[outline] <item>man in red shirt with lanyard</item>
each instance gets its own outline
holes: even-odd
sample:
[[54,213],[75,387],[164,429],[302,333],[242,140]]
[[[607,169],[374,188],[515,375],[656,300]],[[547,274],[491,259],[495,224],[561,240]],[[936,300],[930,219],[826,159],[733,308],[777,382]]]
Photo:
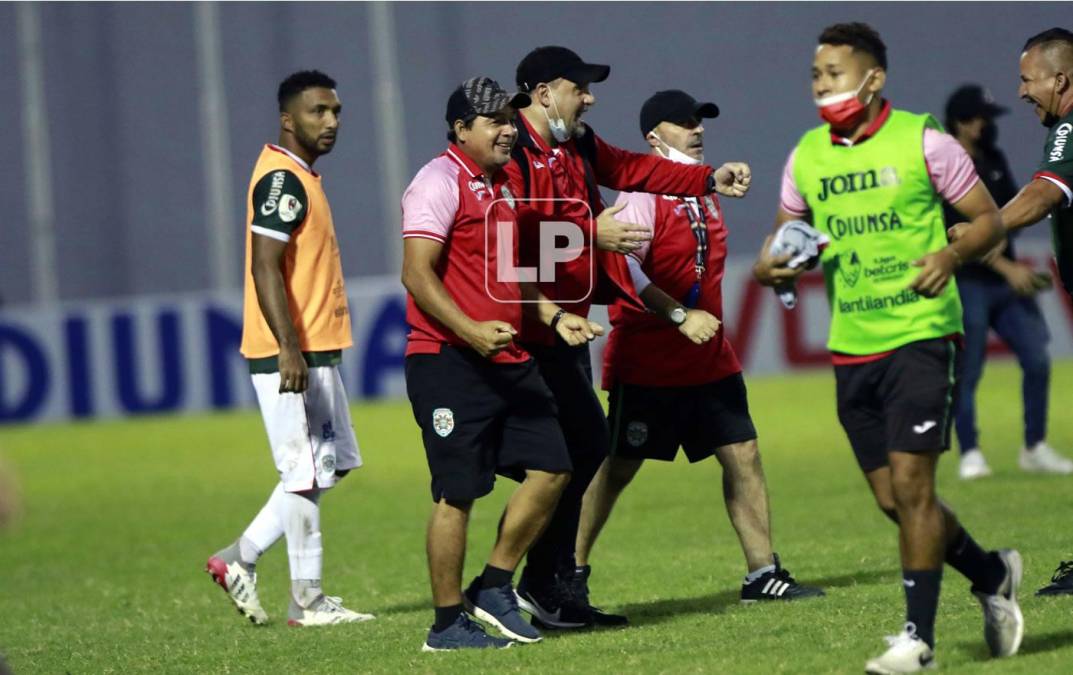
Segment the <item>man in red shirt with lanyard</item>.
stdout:
[[[532,265],[544,254],[538,244],[543,226],[551,221],[573,223],[583,232],[583,243],[575,259],[557,267],[555,280],[541,279],[538,285],[546,296],[581,316],[587,316],[592,301],[632,295],[624,254],[634,250],[650,236],[636,225],[615,220],[619,207],[604,209],[599,187],[664,194],[703,196],[713,191],[740,198],[747,191],[751,178],[747,164],[729,163],[715,170],[708,166],[686,166],[652,155],[629,152],[605,143],[580,118],[596,101],[588,85],[607,79],[609,66],[586,63],[571,50],[553,45],[534,49],[521,61],[516,72],[516,84],[531,95],[531,105],[521,110],[518,127],[519,139],[506,170],[519,203],[520,258],[523,265]],[[560,421],[575,472],[547,529],[530,551],[518,590],[520,605],[543,624],[565,629],[593,624],[622,625],[626,618],[602,613],[588,604],[588,568],[575,565],[574,552],[583,493],[606,455],[610,440],[604,411],[593,389],[588,348],[569,347],[538,322],[525,320],[520,340],[533,355],[558,405]]]
[[[419,171],[402,198],[404,250],[402,280],[407,290],[407,321],[411,327],[406,352],[407,391],[423,438],[430,470],[434,509],[428,528],[427,550],[436,618],[422,650],[429,651],[510,646],[511,641],[490,637],[463,612],[463,606],[513,640],[536,643],[541,633],[520,618],[511,581],[518,562],[544,527],[570,477],[571,464],[556,416],[555,402],[530,355],[513,340],[521,325],[523,297],[538,322],[549,325],[566,344],[579,345],[595,338],[603,328],[576,315],[563,312],[530,285],[503,279],[502,266],[517,264],[516,250],[500,248],[498,236],[505,226],[517,242],[514,201],[503,169],[516,138],[515,110],[529,102],[526,94],[509,95],[491,78],[473,78],[462,83],[449,98],[446,115],[451,146]],[[492,491],[496,473],[522,481],[501,517],[497,540],[483,572],[463,594],[461,584],[468,518],[474,500]]]
[[[724,501],[746,558],[747,572],[741,591],[742,602],[797,599],[824,595],[820,589],[798,584],[772,551],[767,491],[740,364],[721,327],[723,278],[728,233],[717,197],[675,197],[636,192],[621,194],[616,205],[625,207],[618,216],[645,228],[653,239],[627,255],[633,286],[647,309],[620,300],[609,309],[613,328],[604,354],[603,387],[610,391],[611,452],[585,494],[576,554],[578,565],[587,565],[589,553],[615,502],[646,459],[673,461],[681,445],[691,463],[715,455],[723,469]],[[703,163],[703,118],[714,118],[720,113],[715,103],[699,103],[682,90],[658,91],[643,104],[640,115],[641,132],[655,154],[689,166]]]

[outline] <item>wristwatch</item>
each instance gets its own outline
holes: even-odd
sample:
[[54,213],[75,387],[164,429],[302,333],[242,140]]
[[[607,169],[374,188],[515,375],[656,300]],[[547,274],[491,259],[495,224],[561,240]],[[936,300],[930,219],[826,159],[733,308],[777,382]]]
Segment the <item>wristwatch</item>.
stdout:
[[679,325],[683,324],[687,317],[687,312],[685,308],[681,306],[677,306],[669,313],[668,317],[674,324]]

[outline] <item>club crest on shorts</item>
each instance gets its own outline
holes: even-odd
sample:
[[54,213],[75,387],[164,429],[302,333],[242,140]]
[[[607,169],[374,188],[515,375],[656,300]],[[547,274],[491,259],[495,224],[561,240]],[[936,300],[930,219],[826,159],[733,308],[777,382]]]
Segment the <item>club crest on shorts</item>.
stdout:
[[332,455],[325,455],[321,460],[322,467],[325,472],[334,472],[336,468],[336,458]]
[[454,422],[453,411],[448,408],[438,408],[433,411],[432,416],[433,427],[436,433],[442,437],[446,437],[454,430]]
[[626,439],[629,445],[633,447],[638,447],[642,445],[646,442],[648,435],[648,428],[646,423],[638,421],[632,421],[627,425],[626,432]]

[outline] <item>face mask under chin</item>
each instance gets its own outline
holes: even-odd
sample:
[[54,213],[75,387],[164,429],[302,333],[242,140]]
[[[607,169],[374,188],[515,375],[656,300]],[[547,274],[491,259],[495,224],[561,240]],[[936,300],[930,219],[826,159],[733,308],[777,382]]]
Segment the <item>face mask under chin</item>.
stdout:
[[874,98],[874,94],[870,93],[866,102],[861,102],[858,96],[876,69],[870,69],[855,90],[831,95],[814,100],[821,118],[830,124],[832,128],[840,130],[850,129],[854,126],[863,118],[867,111],[867,107]]
[[666,149],[666,151],[657,147],[657,150],[662,156],[669,160],[688,165],[697,165],[703,163],[703,158],[697,159],[671,146],[661,139],[654,131],[650,134],[659,141]]
[[542,108],[549,126],[550,132],[555,140],[559,143],[565,143],[573,137],[564,120],[558,110],[557,103],[555,96],[549,92],[557,117],[553,120],[548,113],[547,108],[542,106]]

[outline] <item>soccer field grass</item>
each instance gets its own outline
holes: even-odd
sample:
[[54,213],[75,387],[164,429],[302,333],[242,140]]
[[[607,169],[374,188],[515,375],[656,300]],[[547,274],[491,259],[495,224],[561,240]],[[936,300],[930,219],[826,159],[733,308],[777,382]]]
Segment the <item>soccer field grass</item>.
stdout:
[[[0,534],[0,645],[15,673],[244,672],[649,672],[794,673],[863,672],[863,662],[886,647],[881,637],[898,631],[903,611],[895,530],[875,509],[835,417],[833,375],[822,373],[750,380],[750,397],[771,494],[776,548],[797,579],[826,587],[828,598],[800,603],[742,606],[736,601],[744,562],[722,505],[718,464],[649,463],[624,495],[594,553],[593,600],[631,616],[629,629],[552,635],[541,644],[492,653],[420,654],[431,618],[424,552],[424,528],[430,505],[427,470],[417,428],[405,402],[356,406],[353,414],[366,465],[322,500],[326,589],[357,609],[379,615],[375,623],[294,630],[285,621],[288,578],[283,541],[259,564],[261,598],[273,621],[259,629],[243,621],[202,570],[207,555],[233,540],[266,499],[276,479],[257,412],[1,429],[0,448],[24,484],[24,515],[13,530]],[[1027,627],[1021,655],[1000,662],[987,659],[979,607],[963,579],[947,567],[937,627],[937,660],[945,673],[1073,673],[1073,598],[1034,598],[1061,558],[1073,556],[1073,477],[1029,476],[1015,467],[1020,438],[1019,371],[1009,363],[990,365],[979,398],[984,446],[996,476],[967,484],[956,480],[956,457],[950,453],[940,464],[941,491],[982,545],[1018,547],[1027,563],[1022,601]],[[511,483],[501,479],[494,494],[476,504],[471,527],[467,576],[480,571]],[[1054,367],[1050,441],[1058,448],[1073,452],[1073,362]]]

